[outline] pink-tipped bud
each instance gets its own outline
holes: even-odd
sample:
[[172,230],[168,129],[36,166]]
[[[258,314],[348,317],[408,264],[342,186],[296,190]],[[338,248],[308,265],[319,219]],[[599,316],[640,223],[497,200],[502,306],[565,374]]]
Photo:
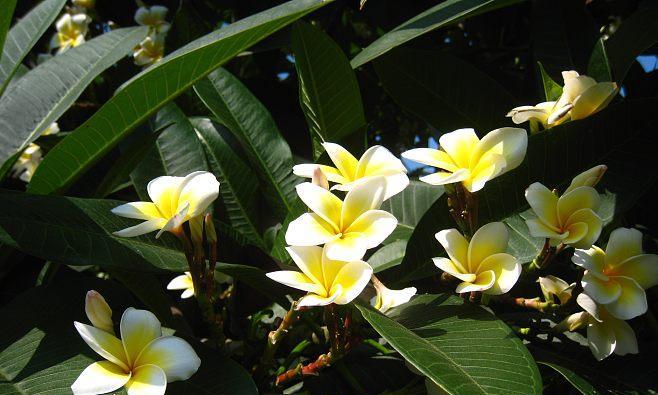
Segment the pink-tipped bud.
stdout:
[[114,331],[112,319],[112,310],[101,294],[94,290],[91,290],[87,292],[85,300],[85,311],[88,318],[94,327],[105,331],[114,334]]
[[329,190],[329,184],[326,176],[319,167],[314,170],[312,177],[312,183],[325,189]]

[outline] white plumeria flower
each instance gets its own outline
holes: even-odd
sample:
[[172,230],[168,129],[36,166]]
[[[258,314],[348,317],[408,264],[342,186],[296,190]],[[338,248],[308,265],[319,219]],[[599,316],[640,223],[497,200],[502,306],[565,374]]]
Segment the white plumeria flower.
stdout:
[[368,149],[358,160],[342,146],[334,143],[323,143],[322,145],[336,167],[314,164],[302,164],[294,166],[293,173],[301,177],[312,178],[315,170],[319,168],[330,181],[336,183],[331,189],[350,191],[354,186],[379,176],[384,176],[386,180],[386,187],[385,200],[404,190],[410,182],[406,174],[407,170],[399,159],[394,156],[389,150],[382,146],[377,145]]
[[594,188],[587,186],[580,186],[571,190],[560,197],[540,183],[536,182],[527,188],[525,194],[526,199],[537,217],[526,220],[530,235],[534,237],[549,238],[551,245],[565,244],[578,248],[588,248],[599,238],[602,228],[602,221],[596,213],[600,203],[600,196]]
[[599,305],[586,294],[582,293],[577,298],[577,302],[587,313],[587,339],[589,348],[596,359],[600,361],[606,358],[614,353],[618,355],[637,354],[639,352],[636,337],[634,332],[630,325],[623,320],[616,318],[608,312],[605,307]]
[[59,126],[57,122],[53,122],[44,130],[42,131],[41,135],[44,136],[48,135],[52,135],[56,134],[60,132],[60,130]]
[[471,192],[476,192],[482,189],[486,182],[515,168],[521,164],[525,156],[527,145],[527,134],[525,130],[516,128],[502,128],[491,131],[480,140],[473,129],[461,129],[442,135],[439,139],[440,149],[422,148],[414,149],[401,153],[404,158],[438,168],[438,172],[426,176],[420,177],[421,181],[434,185],[443,185],[461,182],[466,189]]
[[85,342],[106,361],[92,363],[83,371],[71,387],[74,395],[89,395],[102,394],[115,391],[124,386],[130,395],[164,395],[168,382],[187,380],[198,370],[201,361],[192,347],[183,339],[172,336],[162,336],[161,324],[152,312],[130,308],[124,311],[120,323],[121,339],[101,329],[78,322],[73,324]]
[[512,118],[513,122],[519,124],[531,120],[541,123],[545,128],[554,126],[569,120],[576,120],[585,118],[605,108],[618,92],[617,84],[613,82],[597,82],[589,76],[580,75],[575,71],[564,71],[562,74],[564,81],[563,93],[557,101],[540,103],[535,106],[523,106],[515,108],[506,115]]
[[497,295],[506,293],[512,288],[518,279],[521,272],[521,265],[515,257],[505,252],[508,246],[509,236],[506,226],[501,222],[494,222],[483,226],[475,232],[470,242],[456,229],[445,230],[438,232],[435,236],[447,252],[449,259],[440,257],[433,258],[433,262],[437,267],[462,281],[456,288],[457,293],[480,291],[487,294]]
[[550,275],[546,277],[539,277],[538,281],[546,302],[554,302],[555,297],[562,304],[564,304],[571,298],[573,289],[577,283],[568,284],[566,281],[554,276]]
[[370,280],[373,271],[369,264],[361,260],[347,261],[332,260],[326,255],[327,249],[315,246],[286,247],[286,249],[295,263],[302,272],[290,271],[280,271],[267,273],[268,277],[275,281],[300,290],[308,292],[308,294],[300,299],[297,308],[308,306],[325,306],[333,303],[343,305],[351,302],[361,293]]
[[28,183],[36,170],[42,159],[42,152],[40,147],[36,144],[30,143],[26,149],[21,154],[12,167],[12,177],[17,178],[27,183]]
[[88,31],[88,26],[92,19],[87,15],[83,13],[74,14],[64,13],[56,23],[56,27],[57,33],[54,34],[50,44],[51,49],[58,48],[58,53],[62,53],[68,49],[75,47],[85,42],[85,37]]
[[88,318],[94,327],[105,331],[114,335],[114,330],[112,318],[112,310],[102,295],[93,289],[87,292],[85,300],[85,311]]
[[164,35],[162,34],[148,35],[134,50],[133,55],[135,64],[139,66],[149,66],[161,60],[164,55]]
[[624,320],[630,319],[645,313],[648,307],[646,295],[644,290],[658,284],[658,255],[650,254],[644,254],[642,250],[642,233],[636,229],[618,228],[612,232],[605,251],[595,246],[587,250],[577,249],[571,260],[577,265],[586,269],[582,281],[584,292],[599,304],[603,305],[609,313],[617,318]]
[[182,299],[190,298],[195,294],[193,282],[190,272],[186,272],[182,275],[180,275],[171,280],[167,286],[167,290],[184,290],[181,295]]
[[167,6],[155,5],[150,7],[140,7],[136,12],[134,18],[139,25],[148,26],[156,33],[165,33],[170,29],[170,24],[165,21],[168,10]]
[[399,290],[388,289],[385,285],[378,280],[373,280],[373,284],[377,293],[376,296],[371,299],[371,305],[376,309],[383,313],[385,313],[392,308],[405,304],[417,293],[417,289],[414,287],[409,287]]
[[219,196],[219,183],[213,174],[205,171],[196,171],[184,177],[162,176],[149,182],[147,189],[149,195],[153,202],[135,202],[124,204],[112,209],[112,213],[123,217],[146,220],[143,223],[115,232],[115,236],[132,237],[148,233],[160,229],[156,237],[158,237],[165,231],[177,231],[184,222],[203,214],[212,202]]
[[310,246],[326,244],[327,257],[333,260],[339,260],[348,262],[361,259],[367,250],[375,247],[385,240],[393,231],[397,225],[397,220],[392,214],[379,209],[384,197],[386,186],[385,177],[376,177],[357,185],[349,191],[343,201],[326,189],[307,182],[296,186],[297,192],[302,201],[310,208],[311,212],[302,215],[290,223],[285,236],[287,244],[295,246]]

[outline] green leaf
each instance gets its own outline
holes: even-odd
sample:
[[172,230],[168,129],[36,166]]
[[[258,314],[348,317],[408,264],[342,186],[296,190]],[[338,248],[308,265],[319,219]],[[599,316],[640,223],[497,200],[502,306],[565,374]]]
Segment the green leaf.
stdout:
[[541,62],[537,62],[540,75],[542,82],[543,89],[546,101],[556,101],[561,96],[562,92],[562,86],[553,80],[548,74],[544,68]]
[[[0,0],[0,49],[4,48],[5,39],[11,23],[14,11],[16,4],[16,0]],[[2,92],[0,89],[0,96]],[[2,56],[0,54],[0,59]]]
[[244,265],[223,263],[218,263],[215,270],[219,272],[232,277],[246,284],[266,297],[282,306],[289,306],[290,303],[286,297],[286,294],[290,293],[290,289],[284,287],[270,279],[266,276],[264,271],[256,267]]
[[124,238],[112,235],[113,232],[135,225],[138,221],[120,217],[109,212],[113,208],[124,203],[119,201],[40,196],[6,191],[0,191],[0,204],[11,209],[0,211],[0,241],[25,253],[44,259],[76,266],[96,265],[142,271],[169,270],[179,272],[186,270],[188,265],[176,239],[168,233],[156,240],[154,233],[133,238]]
[[[4,47],[0,44],[0,48],[2,48],[2,55],[0,58],[0,96],[1,96],[15,72],[27,54],[37,42],[52,23],[66,3],[66,0],[44,0],[16,23],[11,29],[7,35]],[[2,9],[2,16],[6,16],[4,8]],[[10,24],[12,12],[8,13]],[[12,0],[4,0],[5,4]]]
[[401,263],[404,257],[408,241],[403,239],[397,240],[378,249],[368,260],[368,262],[373,269],[374,272],[377,273],[398,265]]
[[607,54],[605,41],[603,39],[599,39],[594,48],[590,57],[587,70],[587,75],[599,82],[604,81],[612,81],[612,73]]
[[466,126],[475,128],[477,132],[484,133],[510,122],[505,116],[518,102],[503,86],[469,63],[450,54],[433,51],[422,51],[403,48],[398,48],[375,62],[375,69],[386,91],[400,106],[409,111],[439,130],[452,130]]
[[443,187],[439,186],[433,186],[423,182],[413,180],[402,192],[389,199],[382,204],[381,209],[389,212],[397,218],[398,222],[398,226],[388,240],[405,239],[409,239],[415,227],[420,221],[423,216],[436,200],[442,196],[444,192]]
[[554,364],[549,362],[537,361],[537,363],[551,368],[557,372],[561,375],[576,389],[583,395],[594,395],[601,394],[591,384],[579,376],[571,370],[559,365]]
[[331,2],[326,0],[293,0],[231,24],[192,42],[167,56],[159,63],[145,70],[126,83],[120,91],[90,118],[47,155],[32,178],[29,188],[31,192],[45,194],[61,192],[67,188],[132,130],[165,104],[186,90],[210,72],[223,64],[245,49],[304,15]]
[[235,76],[223,69],[218,69],[210,74],[207,78],[194,86],[195,91],[201,99],[213,113],[233,134],[245,151],[253,167],[257,169],[256,175],[261,178],[265,186],[264,196],[282,219],[290,211],[293,203],[296,199],[295,185],[300,181],[292,173],[293,162],[290,148],[278,129],[271,115],[263,105]]
[[513,4],[520,2],[522,0],[447,0],[425,11],[395,28],[381,37],[364,49],[351,60],[352,67],[356,68],[380,56],[394,48],[423,34],[439,28],[457,23],[471,17]]
[[638,8],[630,17],[626,18],[615,32],[606,43],[608,57],[612,74],[614,80],[621,84],[624,80],[632,64],[640,54],[651,47],[658,42],[658,24],[655,23],[658,18],[658,3],[654,2],[643,2]]
[[338,142],[353,133],[359,131],[365,131],[366,123],[358,82],[346,56],[338,45],[325,33],[319,29],[303,21],[298,21],[292,27],[291,45],[295,56],[295,65],[299,81],[299,91],[300,101],[312,138],[321,141]]
[[140,198],[144,200],[149,200],[146,189],[148,182],[161,175],[176,176],[185,176],[195,171],[208,171],[208,166],[205,159],[204,152],[195,130],[188,119],[176,104],[172,102],[165,105],[155,116],[153,129],[156,130],[164,128],[155,143],[139,165],[131,172],[131,178]]
[[[71,393],[70,386],[88,365],[102,359],[85,344],[73,327],[73,321],[88,322],[84,312],[84,298],[87,290],[96,289],[105,297],[114,311],[115,323],[125,308],[133,305],[133,301],[124,290],[112,281],[102,281],[91,279],[68,281],[46,287],[38,287],[30,290],[16,298],[2,309],[0,313],[16,318],[0,326],[0,367],[0,393],[11,395],[31,395],[44,394],[63,395]],[[228,394],[250,395],[257,394],[257,390],[249,374],[240,366],[228,358],[210,352],[200,344],[192,343],[202,360],[200,368],[191,378],[185,381],[167,384],[167,394]],[[122,389],[114,393],[125,394],[126,390]]]
[[216,175],[221,184],[220,191],[221,198],[232,227],[246,238],[253,244],[262,249],[266,249],[259,230],[259,217],[258,200],[263,196],[259,190],[258,179],[248,176],[252,171],[246,163],[239,157],[226,140],[226,130],[208,118],[193,118],[191,121],[198,134],[199,138],[204,150],[212,172]]
[[540,394],[542,390],[541,378],[534,360],[523,344],[506,325],[484,309],[454,296],[442,295],[421,295],[413,298],[410,302],[392,310],[388,317],[365,305],[357,305],[363,316],[383,338],[389,342],[406,360],[449,394]]
[[19,80],[14,88],[2,97],[0,104],[0,126],[5,132],[0,135],[0,163],[3,163],[37,139],[43,130],[56,120],[69,108],[96,76],[122,58],[143,39],[147,31],[146,27],[120,29],[104,34],[53,58],[38,66]]

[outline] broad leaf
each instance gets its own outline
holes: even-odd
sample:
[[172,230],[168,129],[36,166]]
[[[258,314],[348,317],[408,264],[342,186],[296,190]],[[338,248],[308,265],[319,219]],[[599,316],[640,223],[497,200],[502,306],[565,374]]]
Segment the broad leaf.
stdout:
[[[1,96],[15,72],[27,54],[37,42],[52,23],[66,3],[66,0],[45,0],[40,3],[26,15],[20,19],[11,29],[7,35],[4,47],[0,44],[0,49],[2,49],[2,56],[0,56],[0,96]],[[1,17],[7,17],[10,24],[12,12],[4,13],[9,9],[0,8]],[[11,3],[13,0],[3,0],[3,3]]]
[[363,305],[357,305],[363,316],[383,338],[389,342],[406,360],[449,394],[508,394],[513,393],[540,394],[542,390],[541,379],[538,369],[531,355],[509,327],[481,307],[469,303],[455,296],[441,295],[421,295],[414,298],[408,303],[393,310],[388,317]]
[[538,364],[546,366],[554,370],[564,377],[569,383],[583,395],[594,395],[601,394],[591,384],[575,373],[571,370],[562,366],[552,363],[540,361],[537,361]]
[[[16,0],[0,0],[0,50],[4,47],[5,39],[11,23],[15,8],[16,4]],[[0,96],[2,92],[0,88]],[[0,59],[2,56],[0,54]]]
[[290,288],[286,288],[280,284],[275,282],[267,277],[264,271],[256,267],[244,265],[223,263],[218,263],[216,267],[216,271],[234,278],[246,284],[264,296],[284,307],[289,306],[290,303],[285,295],[291,292]]
[[429,9],[400,25],[376,40],[354,57],[351,62],[352,67],[356,68],[380,56],[394,48],[430,31],[459,22],[467,18],[520,2],[522,0],[447,0]]
[[[135,304],[123,289],[114,282],[86,279],[68,281],[32,289],[18,297],[2,309],[1,313],[15,318],[0,328],[0,385],[0,392],[9,395],[33,395],[46,393],[59,395],[71,394],[70,386],[88,365],[102,359],[88,347],[73,327],[73,321],[88,322],[84,312],[84,298],[87,290],[95,289],[103,294],[114,311],[114,320],[118,322],[124,309]],[[258,394],[250,375],[241,367],[230,359],[211,352],[199,344],[193,344],[202,360],[200,368],[189,380],[167,384],[167,394],[233,394],[247,395]],[[122,389],[114,393],[125,394],[126,390]]]
[[460,128],[473,127],[481,134],[509,123],[505,115],[518,104],[512,95],[496,81],[469,63],[450,54],[433,51],[423,51],[400,48],[375,61],[375,69],[387,93],[402,107],[442,131],[449,131]]
[[368,260],[368,262],[373,269],[374,272],[377,273],[398,265],[401,263],[405,255],[407,245],[408,241],[404,239],[400,239],[383,246],[376,251]]
[[366,122],[358,82],[346,56],[338,45],[326,33],[302,20],[293,25],[292,30],[291,44],[295,57],[295,65],[299,81],[299,90],[300,102],[313,140],[321,142],[339,142],[352,133],[365,130]]
[[0,136],[0,163],[3,163],[37,139],[43,130],[56,120],[69,108],[96,76],[122,58],[143,39],[147,31],[145,27],[119,29],[102,35],[55,57],[38,66],[19,80],[13,89],[5,94],[0,102],[0,126],[4,131]]
[[231,131],[245,151],[253,167],[257,169],[256,174],[263,182],[266,188],[263,195],[282,218],[289,212],[296,197],[294,186],[298,183],[298,178],[292,174],[293,161],[290,148],[278,129],[271,115],[263,105],[235,76],[223,69],[218,69],[209,75],[207,79],[195,85],[194,89],[202,100],[219,120]]
[[612,81],[612,72],[608,58],[606,47],[606,43],[603,39],[599,39],[596,44],[590,58],[587,70],[587,75],[593,78],[597,81]]
[[199,139],[203,147],[211,170],[220,182],[220,195],[232,227],[259,248],[265,249],[264,243],[259,231],[259,219],[258,200],[262,198],[262,193],[260,192],[257,178],[250,176],[252,171],[235,152],[226,139],[227,131],[211,120],[206,118],[195,118],[190,120],[198,134]]
[[389,199],[382,204],[381,209],[389,212],[397,218],[398,222],[398,226],[388,240],[404,239],[408,239],[416,226],[427,211],[434,203],[438,199],[443,195],[443,187],[439,186],[433,186],[419,181],[413,180],[402,192]]
[[546,71],[541,63],[542,62],[538,62],[538,67],[540,74],[541,79],[545,98],[545,101],[554,101],[558,100],[562,93],[562,86],[553,80],[549,74]]

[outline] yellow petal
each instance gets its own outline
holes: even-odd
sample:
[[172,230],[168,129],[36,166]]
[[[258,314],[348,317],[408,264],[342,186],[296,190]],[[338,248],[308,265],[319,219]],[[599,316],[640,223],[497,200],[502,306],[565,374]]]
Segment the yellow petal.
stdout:
[[286,232],[285,237],[287,244],[295,246],[305,246],[320,245],[331,241],[336,238],[336,234],[331,224],[328,223],[317,214],[313,213],[305,213],[290,223]]
[[607,170],[607,166],[603,165],[598,165],[581,173],[574,177],[569,187],[564,192],[565,196],[569,192],[581,186],[585,186],[594,187],[600,180],[604,174]]
[[181,210],[184,204],[189,203],[188,213],[188,217],[195,217],[204,213],[210,204],[218,197],[220,184],[212,173],[204,171],[198,171],[187,175],[183,181],[178,198],[177,212]]
[[336,260],[348,262],[359,260],[364,256],[367,249],[367,238],[358,233],[353,232],[351,233],[345,234],[340,238],[329,242],[325,244],[326,253],[328,258],[332,260]]
[[317,294],[326,294],[324,286],[320,283],[315,282],[306,275],[302,273],[294,271],[277,271],[266,273],[266,276],[272,280],[290,287],[298,289],[307,292],[311,292]]
[[167,387],[167,379],[163,370],[154,365],[143,365],[133,371],[133,375],[126,385],[126,388],[128,395],[164,395]]
[[330,181],[336,183],[341,184],[349,182],[349,180],[345,179],[337,169],[333,167],[324,165],[312,164],[302,164],[293,166],[293,173],[298,176],[308,178],[312,178],[314,171],[319,168],[327,178]]
[[543,223],[555,231],[558,231],[560,225],[557,210],[558,198],[550,190],[540,183],[535,182],[526,189],[525,194],[526,199],[538,218],[540,218]]
[[512,118],[512,120],[515,124],[519,124],[523,123],[532,119],[536,120],[545,126],[547,124],[547,120],[550,113],[550,111],[555,104],[555,102],[547,102],[545,103],[541,103],[536,106],[523,106],[517,107],[511,110],[506,116]]
[[112,334],[97,328],[77,322],[74,322],[74,326],[84,340],[94,351],[107,360],[117,365],[126,371],[128,371],[128,362],[122,342]]
[[[566,227],[569,231],[569,239],[577,239],[575,240],[565,240],[564,242],[576,248],[582,249],[591,247],[594,242],[598,239],[601,233],[603,224],[601,220],[596,213],[590,209],[582,209],[575,212],[568,218]],[[586,224],[585,232],[577,237],[575,235],[577,230],[573,227],[579,224]]]
[[120,324],[120,332],[123,345],[130,364],[134,363],[141,352],[152,340],[162,336],[161,325],[159,321],[155,315],[149,311],[137,309],[130,307],[123,312]]
[[525,221],[529,229],[529,233],[532,237],[547,238],[554,240],[562,240],[568,236],[568,232],[560,232],[556,231],[553,227],[546,225],[544,222],[537,218],[533,218]]
[[489,270],[478,274],[476,278],[472,283],[464,282],[461,283],[457,286],[456,291],[458,293],[462,293],[478,291],[485,291],[489,289],[494,285],[495,281],[495,275],[493,271]]
[[91,395],[108,393],[117,390],[125,385],[131,377],[131,373],[126,373],[123,368],[109,361],[94,362],[85,369],[71,386],[71,389],[74,395]]
[[109,333],[114,334],[114,331],[112,317],[112,311],[111,309],[101,294],[94,290],[91,290],[87,292],[85,300],[85,312],[92,325]]
[[592,87],[596,85],[596,81],[592,78],[585,75],[578,75],[574,70],[569,72],[563,72],[564,83],[563,92],[562,96],[571,102],[581,95],[585,92]]
[[341,291],[337,298],[334,301],[334,303],[343,305],[350,302],[360,295],[363,290],[370,280],[373,271],[369,264],[361,260],[350,262],[343,266],[335,277],[330,292],[334,291],[340,286]]
[[576,249],[572,258],[573,263],[586,269],[591,273],[594,274],[607,281],[607,276],[602,275],[605,268],[605,252],[596,246],[592,246],[589,250],[580,249]]
[[440,146],[450,157],[459,168],[470,168],[470,160],[472,153],[474,153],[479,140],[474,130],[470,128],[466,128],[464,129],[459,129],[449,133],[443,134],[439,139]]
[[346,180],[352,181],[355,177],[358,164],[357,159],[350,153],[340,145],[326,142],[322,144],[334,164]]
[[132,203],[127,203],[120,206],[116,207],[111,210],[112,213],[123,217],[130,218],[146,220],[154,219],[163,218],[162,214],[159,211],[154,203],[148,202],[130,202]]
[[614,277],[613,279],[620,287],[620,293],[618,297],[610,303],[605,304],[607,311],[615,317],[624,320],[629,320],[645,313],[648,309],[648,305],[645,291],[636,281],[630,278],[622,277]]
[[506,161],[502,155],[493,153],[488,153],[482,158],[471,172],[469,179],[463,182],[464,186],[472,193],[476,192],[484,188],[486,182],[494,178],[503,173],[506,167]]
[[398,221],[392,214],[382,210],[371,210],[360,215],[345,231],[345,235],[354,232],[359,233],[364,238],[364,242],[367,248],[374,248],[383,242],[396,228]]
[[441,150],[426,148],[417,148],[402,153],[401,156],[406,159],[427,165],[442,169],[448,172],[456,172],[459,168],[448,154]]
[[191,277],[190,272],[185,272],[185,274],[180,275],[171,280],[168,284],[167,287],[168,290],[182,290],[190,288],[193,288],[193,282]]
[[335,288],[334,293],[326,297],[314,294],[310,294],[306,295],[300,299],[298,304],[297,309],[304,307],[323,306],[328,305],[332,303],[341,295],[342,290],[339,286]]
[[335,232],[340,232],[340,227],[341,211],[343,207],[343,202],[336,196],[329,191],[319,186],[306,182],[296,186],[297,193],[300,198],[312,211],[323,219],[329,224],[331,224]]
[[470,161],[470,168],[474,168],[479,161],[485,157],[487,153],[494,153],[500,155],[504,158],[506,164],[500,175],[517,167],[523,162],[526,153],[528,140],[527,133],[524,129],[507,127],[493,130],[483,137],[475,146]]
[[339,260],[334,260],[327,257],[327,250],[325,247],[322,252],[322,273],[324,281],[323,283],[324,287],[327,291],[327,296],[331,289],[335,278],[338,273],[348,262]]
[[201,363],[200,359],[192,347],[183,339],[173,336],[164,336],[156,339],[149,343],[141,354],[136,362],[136,366],[149,365],[155,365],[164,371],[167,382],[170,382],[189,379],[198,369]]
[[356,178],[375,176],[386,176],[399,173],[406,173],[406,169],[400,160],[393,155],[389,150],[384,147],[377,145],[371,147],[363,154],[359,160],[356,173]]
[[509,234],[505,225],[501,222],[493,222],[484,225],[477,230],[470,241],[468,249],[468,260],[469,272],[474,273],[479,272],[478,267],[486,258],[492,255],[506,251],[509,239]]
[[373,178],[356,186],[348,192],[343,203],[342,208],[340,226],[340,230],[345,230],[362,214],[369,210],[374,210],[379,209],[383,201],[386,190],[386,181],[384,177],[373,177]]
[[420,181],[427,183],[431,185],[443,185],[455,183],[464,181],[470,179],[470,171],[467,169],[457,169],[454,173],[444,172],[440,171],[426,176],[419,177]]
[[606,266],[615,266],[620,264],[627,259],[642,254],[642,233],[636,229],[628,228],[618,228],[611,232],[605,252],[605,260]]
[[[323,248],[315,246],[291,246],[286,248],[286,250],[295,263],[311,282],[318,284],[324,284],[323,265],[322,259],[323,255]],[[316,291],[308,291],[312,293]]]
[[450,259],[460,272],[466,274],[471,272],[468,267],[468,255],[469,243],[459,231],[453,228],[451,229],[443,230],[434,235],[435,237],[443,247],[447,253]]
[[574,120],[583,119],[605,108],[607,105],[617,93],[617,84],[610,82],[602,82],[591,87],[574,100],[571,112],[571,118]]
[[414,287],[410,287],[399,290],[395,290],[387,288],[380,282],[376,282],[374,285],[377,292],[374,302],[372,305],[381,312],[385,313],[392,308],[405,304],[417,293],[417,289]]
[[489,256],[483,260],[478,269],[478,273],[489,271],[493,271],[495,278],[493,285],[489,289],[485,291],[487,294],[498,295],[509,292],[516,283],[521,273],[522,266],[515,257],[506,253],[498,253]]
[[586,271],[581,282],[584,290],[593,300],[600,304],[608,304],[613,302],[618,299],[622,291],[620,284],[616,281],[605,281],[593,276],[590,272]]
[[[567,227],[565,231],[566,237],[560,241],[567,245],[580,247],[580,240],[584,239],[588,232],[588,224],[581,222],[571,224]],[[589,246],[585,244],[581,246],[586,249]]]
[[158,208],[164,218],[169,218],[176,214],[178,206],[178,199],[180,188],[184,180],[184,177],[161,176],[154,179],[148,183],[147,188],[149,196]]
[[658,255],[650,254],[642,254],[630,258],[626,260],[621,264],[613,269],[613,272],[617,275],[631,278],[637,282],[642,288],[647,289],[656,285],[658,285]]
[[578,210],[585,209],[590,209],[594,211],[598,209],[600,202],[600,198],[596,190],[591,187],[583,186],[574,189],[568,193],[563,195],[558,200],[557,207],[558,217],[561,225],[567,225],[569,217]]
[[472,273],[466,273],[456,266],[454,262],[447,258],[440,257],[432,258],[435,265],[438,268],[451,275],[465,282],[474,282],[477,276]]

